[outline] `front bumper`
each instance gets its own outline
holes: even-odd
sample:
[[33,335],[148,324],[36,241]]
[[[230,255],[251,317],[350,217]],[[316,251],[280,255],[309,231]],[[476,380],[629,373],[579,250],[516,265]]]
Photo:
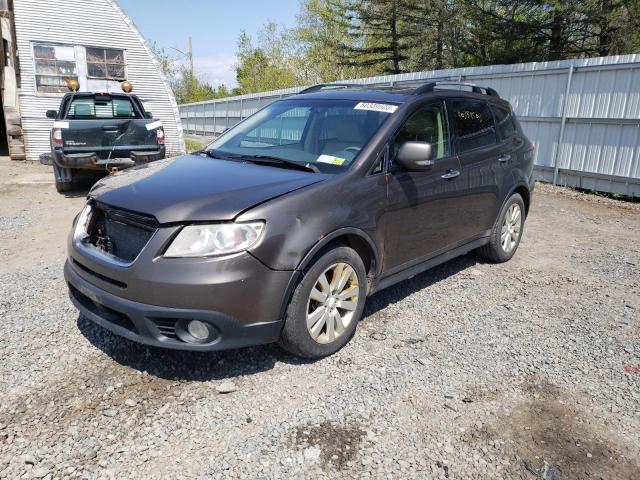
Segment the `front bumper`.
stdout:
[[[278,339],[282,325],[280,320],[242,325],[236,320],[220,312],[208,310],[163,307],[136,302],[119,297],[100,289],[83,279],[68,260],[64,268],[64,273],[69,289],[69,296],[74,305],[86,318],[118,335],[146,345],[181,350],[206,351],[237,348],[274,342]],[[190,341],[189,336],[186,332],[186,323],[191,320],[199,320],[209,325],[211,333],[210,338],[203,342]]]
[[[215,311],[161,307],[127,300],[104,291],[82,279],[67,260],[64,271],[71,301],[86,318],[116,334],[141,344],[172,349],[198,351],[210,351],[237,348],[274,342],[278,339],[281,328],[281,321],[264,322],[247,325],[243,325],[224,314]],[[189,320],[198,320],[209,324],[212,336],[204,343],[190,342],[185,326]]]
[[[247,252],[227,257],[172,259],[162,257],[157,254],[176,232],[178,227],[159,228],[134,261],[129,264],[115,262],[107,256],[75,244],[70,235],[69,244],[69,256],[64,269],[72,302],[89,319],[115,333],[137,342],[161,347],[188,350],[220,350],[273,342],[278,339],[282,324],[282,307],[292,279],[296,272],[271,270]],[[186,321],[193,319],[205,321],[216,334],[203,343],[191,342],[184,334]]]

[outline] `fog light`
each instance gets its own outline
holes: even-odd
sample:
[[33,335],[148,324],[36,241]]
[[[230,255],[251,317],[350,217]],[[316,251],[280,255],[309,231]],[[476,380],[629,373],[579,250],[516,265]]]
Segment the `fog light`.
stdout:
[[187,328],[188,333],[195,339],[200,341],[205,340],[209,337],[209,329],[205,323],[197,320],[193,320],[188,323]]

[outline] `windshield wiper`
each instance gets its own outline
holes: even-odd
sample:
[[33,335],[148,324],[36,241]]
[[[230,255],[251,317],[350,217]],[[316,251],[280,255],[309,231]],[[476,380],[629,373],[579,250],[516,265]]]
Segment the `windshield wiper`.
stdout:
[[248,161],[253,163],[269,165],[274,165],[286,167],[291,167],[320,174],[320,170],[314,165],[310,163],[304,164],[278,157],[267,155],[233,155],[228,158]]
[[232,158],[221,155],[218,154],[213,151],[215,150],[207,149],[203,149],[195,152],[193,152],[199,154],[203,154],[215,159],[230,160],[232,160]]

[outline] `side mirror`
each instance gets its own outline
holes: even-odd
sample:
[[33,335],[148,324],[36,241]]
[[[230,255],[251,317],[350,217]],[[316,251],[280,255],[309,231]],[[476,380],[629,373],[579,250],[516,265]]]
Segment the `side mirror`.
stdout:
[[407,170],[412,171],[429,170],[434,164],[435,148],[434,144],[425,142],[413,141],[408,141],[401,145],[396,156],[396,161]]
[[153,114],[152,113],[147,111],[146,114],[146,118],[151,119],[153,118]]
[[46,113],[46,117],[51,119],[55,119],[57,116],[57,111],[55,110],[47,110]]

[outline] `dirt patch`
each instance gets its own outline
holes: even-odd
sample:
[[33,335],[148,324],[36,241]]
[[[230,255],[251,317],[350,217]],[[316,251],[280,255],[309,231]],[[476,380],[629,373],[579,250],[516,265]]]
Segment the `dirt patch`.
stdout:
[[324,422],[318,425],[310,426],[298,427],[296,431],[296,445],[303,447],[307,446],[320,448],[320,460],[323,466],[340,469],[344,468],[349,461],[352,460],[359,450],[362,440],[366,433],[358,424],[354,423],[347,426],[343,426],[332,422]]
[[604,479],[637,480],[640,476],[640,466],[633,445],[624,445],[611,440],[616,436],[611,427],[592,414],[586,413],[575,397],[569,395],[556,385],[532,377],[525,382],[522,388],[525,400],[517,404],[508,414],[499,417],[495,423],[470,430],[463,439],[467,442],[482,444],[497,441],[516,457],[526,477],[548,480],[573,479]]

